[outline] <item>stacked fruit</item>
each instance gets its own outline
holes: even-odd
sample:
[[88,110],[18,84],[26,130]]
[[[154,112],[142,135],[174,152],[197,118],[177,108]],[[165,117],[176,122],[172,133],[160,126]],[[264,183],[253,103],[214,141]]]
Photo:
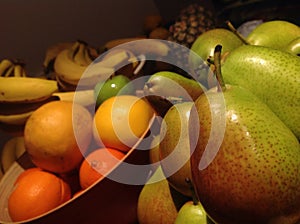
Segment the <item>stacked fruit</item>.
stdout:
[[22,126],[28,118],[33,111],[46,102],[52,100],[51,95],[58,90],[56,81],[51,80],[47,80],[33,77],[17,77],[0,77],[0,90],[1,88],[0,105],[1,109],[0,116],[0,120],[1,124],[5,125],[9,125]]
[[[169,192],[175,191],[192,199],[188,179],[192,181],[197,196],[208,216],[217,223],[298,223],[300,219],[300,189],[298,168],[300,164],[300,137],[299,132],[300,116],[299,92],[300,82],[300,59],[295,51],[300,34],[300,27],[286,21],[267,21],[256,27],[247,37],[243,37],[229,24],[230,30],[216,28],[201,34],[191,48],[190,62],[195,72],[195,78],[209,89],[193,102],[178,102],[166,110],[158,138],[154,140],[150,155],[157,169],[141,193],[138,208],[139,223],[149,223],[155,219],[159,223],[179,223],[177,203],[184,204]],[[181,223],[192,223],[190,215],[195,207],[190,207],[184,216],[180,215]],[[198,220],[199,216],[193,215],[193,220]],[[153,192],[159,192],[159,198]],[[208,223],[204,220],[196,223]],[[160,208],[155,210],[154,205]]]
[[[162,116],[163,120],[157,118],[158,132],[150,133],[153,139],[149,152],[152,173],[141,191],[137,206],[138,223],[208,223],[297,223],[300,219],[300,178],[298,170],[300,163],[300,125],[299,84],[300,60],[298,56],[300,29],[297,25],[284,21],[269,21],[257,26],[247,37],[243,37],[228,23],[230,29],[215,28],[200,34],[190,47],[189,56],[189,69],[193,78],[174,72],[172,65],[168,60],[174,50],[169,42],[143,38],[113,40],[105,44],[106,52],[93,62],[86,44],[79,41],[57,54],[52,61],[56,81],[31,78],[23,78],[19,85],[17,77],[3,78],[0,83],[3,111],[13,111],[17,104],[30,102],[30,107],[24,107],[30,114],[21,122],[25,124],[23,146],[34,167],[25,171],[18,177],[8,202],[8,211],[14,221],[31,218],[57,207],[103,178],[133,150],[148,131],[154,114]],[[145,61],[164,61],[164,66],[145,69]],[[33,197],[28,191],[36,186],[41,192]],[[68,93],[58,93],[57,81],[62,91],[78,89]],[[53,95],[61,98],[48,103]],[[11,142],[11,147],[16,149],[16,142]],[[46,203],[39,203],[47,196]],[[39,204],[37,211],[31,208]],[[57,188],[64,190],[57,194]],[[37,88],[32,86],[38,82]]]
[[[123,95],[109,98],[99,105],[93,116],[88,109],[79,104],[65,101],[56,101],[45,103],[31,114],[25,125],[23,141],[23,147],[29,157],[33,167],[21,172],[14,183],[14,187],[8,198],[8,211],[10,216],[13,221],[20,221],[38,216],[66,202],[75,195],[89,187],[104,176],[124,158],[129,150],[132,149],[147,131],[152,118],[154,114],[150,105],[144,100],[132,95]],[[122,143],[118,136],[124,137],[127,141]]]

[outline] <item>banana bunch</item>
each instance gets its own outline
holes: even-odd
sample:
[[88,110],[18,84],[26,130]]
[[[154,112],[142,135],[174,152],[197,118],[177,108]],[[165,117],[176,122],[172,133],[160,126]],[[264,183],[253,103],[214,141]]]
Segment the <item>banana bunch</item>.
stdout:
[[88,44],[82,41],[77,41],[70,47],[60,51],[55,58],[54,64],[53,68],[56,76],[57,81],[62,90],[67,91],[71,91],[75,90],[78,83],[83,74],[87,68],[93,61],[95,58],[95,50],[93,51],[91,47],[88,46]]
[[150,39],[142,37],[133,37],[131,38],[122,38],[111,40],[105,43],[103,48],[106,50],[109,50],[117,47],[129,49],[136,55],[143,55],[155,57],[163,57],[167,56],[170,52],[171,48],[170,50],[171,43],[157,39]]
[[0,124],[13,125],[24,125],[31,113],[43,104],[50,101],[56,99],[51,95],[58,91],[58,86],[56,80],[49,80],[31,77],[0,77]]
[[174,43],[169,41],[158,39],[154,39],[143,37],[133,37],[129,38],[124,38],[114,39],[109,41],[104,44],[102,48],[107,51],[110,51],[114,49],[119,49],[128,50],[132,52],[139,60],[139,65],[135,71],[133,75],[138,75],[151,74],[157,71],[164,70],[176,70],[177,68],[173,66],[177,64],[176,58],[177,58],[176,52],[178,52],[178,46]]
[[55,72],[54,71],[54,67],[53,69],[55,59],[60,52],[64,50],[72,47],[73,43],[74,42],[61,42],[48,47],[46,50],[44,60],[42,65],[43,67],[44,73],[51,78],[51,73]]
[[1,160],[1,164],[0,171],[1,172],[0,177],[1,180],[1,175],[2,173],[2,175],[6,173],[14,162],[25,152],[24,137],[22,136],[16,136],[18,137],[13,137],[6,141],[1,151],[1,157],[0,155]]
[[[117,49],[106,52],[96,59],[90,56],[88,45],[85,42],[77,41],[71,48],[61,51],[57,56],[54,63],[54,68],[56,75],[56,79],[60,86],[63,91],[73,91],[77,88],[79,83],[81,89],[93,89],[96,83],[100,81],[108,78],[118,70],[123,73],[128,73],[132,72],[133,68],[137,66],[137,60],[134,54],[130,50],[126,49]],[[124,67],[128,68],[128,66],[120,66],[129,64],[132,69],[127,71]]]
[[15,61],[8,59],[3,59],[0,63],[0,76],[3,77],[25,77],[27,76],[25,68],[25,64],[17,60]]

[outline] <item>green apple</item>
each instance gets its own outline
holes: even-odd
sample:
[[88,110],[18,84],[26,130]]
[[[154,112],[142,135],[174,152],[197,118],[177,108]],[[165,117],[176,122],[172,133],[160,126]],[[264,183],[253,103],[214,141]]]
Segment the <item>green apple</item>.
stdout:
[[94,89],[94,95],[96,102],[96,107],[97,107],[102,104],[105,100],[111,97],[118,95],[131,95],[135,94],[135,89],[133,84],[130,79],[126,76],[121,74],[119,75],[111,76],[110,78],[104,81],[101,81],[97,83]]

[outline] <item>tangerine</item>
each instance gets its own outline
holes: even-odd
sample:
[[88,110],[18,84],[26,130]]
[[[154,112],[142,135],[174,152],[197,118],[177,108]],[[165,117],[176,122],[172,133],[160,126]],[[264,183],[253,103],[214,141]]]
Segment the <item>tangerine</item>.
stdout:
[[120,162],[120,161],[125,155],[124,153],[116,149],[108,148],[100,148],[93,151],[89,154],[87,156],[85,160],[83,161],[79,170],[79,178],[82,189],[86,189],[98,180],[107,174],[114,166]]
[[25,147],[33,163],[37,166],[49,171],[57,173],[66,173],[80,166],[83,156],[82,154],[86,152],[91,141],[92,137],[92,117],[89,111],[81,105],[65,101],[53,101],[43,105],[33,112],[25,124],[24,133],[24,139]]
[[99,146],[104,146],[110,148],[115,148],[125,152],[129,151],[140,139],[143,134],[148,130],[149,126],[154,115],[154,111],[148,102],[136,96],[130,95],[118,95],[105,100],[98,108],[94,116],[93,131],[94,138]]
[[67,184],[61,179],[55,175],[49,172],[34,168],[30,168],[19,175],[14,185],[14,189],[9,196],[8,201],[8,211],[11,218],[14,222],[19,221],[30,219],[40,215],[53,209],[71,198],[71,191],[69,185]]

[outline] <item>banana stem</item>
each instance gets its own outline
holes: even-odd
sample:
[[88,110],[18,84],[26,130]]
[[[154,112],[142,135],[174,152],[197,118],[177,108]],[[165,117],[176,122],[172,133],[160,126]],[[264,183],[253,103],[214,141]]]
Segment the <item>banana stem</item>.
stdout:
[[244,36],[240,34],[237,30],[232,24],[230,21],[226,21],[226,23],[229,28],[242,42],[247,45],[250,45],[250,43],[246,40]]
[[214,53],[214,60],[215,70],[216,78],[218,82],[217,88],[218,86],[218,92],[225,91],[226,89],[225,83],[223,79],[223,77],[221,71],[221,53],[222,47],[221,45],[217,45],[215,48]]

